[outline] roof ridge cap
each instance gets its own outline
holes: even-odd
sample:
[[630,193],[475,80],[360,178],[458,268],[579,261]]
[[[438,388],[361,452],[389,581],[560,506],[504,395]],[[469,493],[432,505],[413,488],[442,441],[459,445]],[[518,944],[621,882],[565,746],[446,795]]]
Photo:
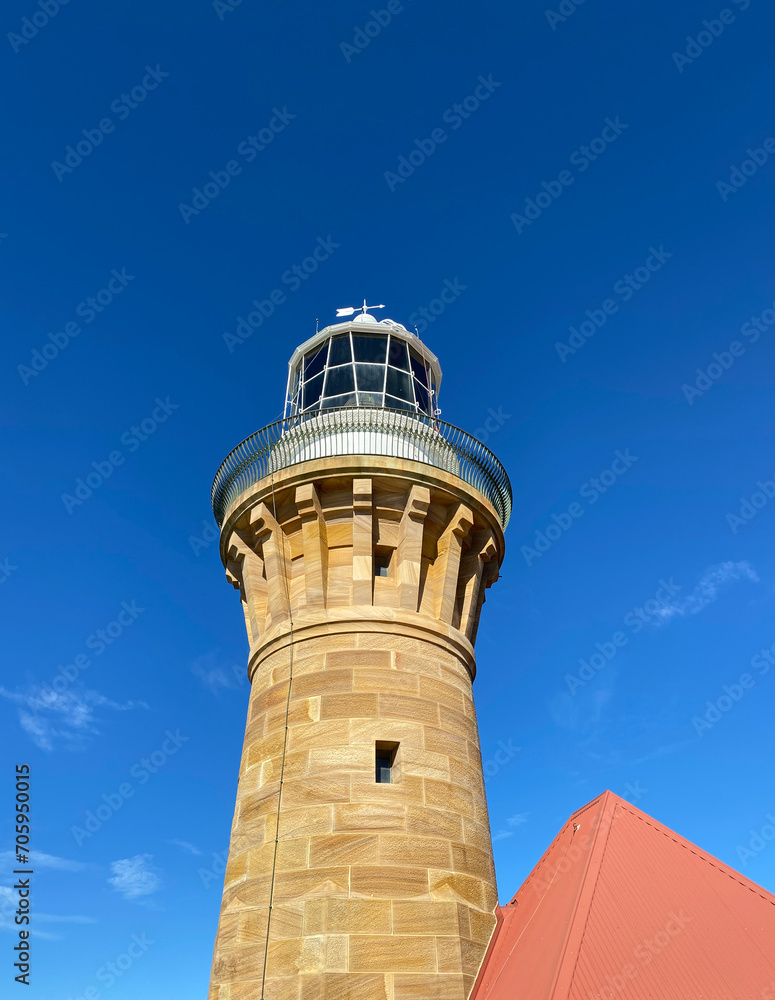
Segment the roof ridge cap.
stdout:
[[[556,972],[546,999],[551,1000],[557,995],[558,1000],[564,1000],[569,992],[590,914],[612,827],[618,798],[606,790],[592,802],[599,804],[600,812],[599,821],[592,835],[593,839],[580,882],[576,901],[572,910],[559,959]],[[572,959],[568,952],[573,935],[579,935],[575,955]],[[577,927],[577,918],[578,914],[583,914],[580,936]],[[588,882],[594,864],[595,867],[593,880],[588,890]],[[575,818],[575,813],[568,822]]]
[[507,905],[515,902],[517,897],[525,886],[529,885],[534,879],[539,877],[540,872],[547,862],[548,856],[555,845],[560,839],[571,824],[581,816],[595,806],[599,806],[601,800],[607,793],[603,792],[572,813],[559,829],[533,868],[512,896]]

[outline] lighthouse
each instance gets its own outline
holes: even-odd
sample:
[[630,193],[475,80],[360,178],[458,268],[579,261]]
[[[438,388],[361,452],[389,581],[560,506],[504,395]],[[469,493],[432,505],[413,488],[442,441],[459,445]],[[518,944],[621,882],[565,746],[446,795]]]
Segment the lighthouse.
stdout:
[[416,335],[394,320],[376,318],[365,302],[362,308],[338,310],[338,321],[299,346],[290,360],[283,418],[249,436],[227,456],[214,479],[212,498],[227,579],[240,594],[249,644],[247,669],[251,689],[225,880],[208,1000],[467,1000],[496,924],[496,883],[472,684],[476,673],[474,648],[485,592],[498,579],[511,503],[510,482],[501,464],[481,442],[439,417],[440,361]]

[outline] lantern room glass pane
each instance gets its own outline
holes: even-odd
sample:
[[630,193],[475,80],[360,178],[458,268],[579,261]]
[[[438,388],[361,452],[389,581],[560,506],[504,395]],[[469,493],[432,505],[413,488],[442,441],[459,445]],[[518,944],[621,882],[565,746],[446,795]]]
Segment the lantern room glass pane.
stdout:
[[356,405],[356,393],[348,393],[350,394],[340,395],[331,397],[325,396],[321,403],[321,409]]
[[388,367],[387,373],[386,392],[394,396],[398,396],[410,402],[414,402],[414,398],[412,390],[411,378],[407,373]]
[[362,406],[383,406],[383,396],[382,392],[358,392],[358,404]]
[[353,370],[353,365],[344,365],[339,367],[327,369],[326,378],[325,390],[324,394],[326,397],[338,395],[342,393],[354,391],[355,388]]
[[353,349],[356,362],[364,362],[384,364],[385,362],[387,347],[387,337],[375,336],[363,336],[353,335]]
[[395,337],[391,336],[388,358],[388,363],[393,366],[409,372],[409,364],[407,346],[405,342]]
[[414,388],[417,401],[422,411],[429,414],[429,398],[427,390],[424,386],[415,381]]
[[329,366],[336,366],[350,362],[352,359],[349,334],[344,334],[332,338],[329,358],[328,362]]
[[395,408],[409,410],[416,413],[416,408],[414,404],[400,398],[389,396],[385,396],[385,406],[389,408]]
[[416,355],[414,351],[410,350],[411,366],[414,377],[423,385],[427,387],[428,383],[428,377],[426,367],[420,358]]
[[307,380],[322,372],[325,366],[328,348],[328,343],[326,342],[317,350],[306,355],[304,359],[304,378]]
[[304,384],[303,393],[303,408],[306,409],[318,402],[322,391],[323,381],[323,375],[321,374]]
[[358,389],[371,392],[382,392],[384,383],[385,369],[384,365],[372,364],[355,364],[357,385]]

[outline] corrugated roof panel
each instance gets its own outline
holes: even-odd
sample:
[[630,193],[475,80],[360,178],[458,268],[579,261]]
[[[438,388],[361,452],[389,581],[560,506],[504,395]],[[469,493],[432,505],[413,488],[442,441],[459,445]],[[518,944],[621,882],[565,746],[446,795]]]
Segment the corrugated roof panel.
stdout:
[[663,1000],[775,1000],[775,897],[608,791],[571,817],[502,915],[472,996],[474,1000]]

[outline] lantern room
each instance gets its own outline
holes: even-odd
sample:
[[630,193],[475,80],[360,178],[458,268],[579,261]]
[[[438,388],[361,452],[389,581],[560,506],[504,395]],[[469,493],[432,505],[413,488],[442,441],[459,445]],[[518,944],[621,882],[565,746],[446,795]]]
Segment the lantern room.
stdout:
[[399,323],[389,319],[378,320],[364,311],[353,320],[327,327],[296,349],[289,363],[289,375],[285,417],[338,407],[378,407],[404,410],[432,417],[439,415],[438,396],[442,373],[438,360],[418,338]]

